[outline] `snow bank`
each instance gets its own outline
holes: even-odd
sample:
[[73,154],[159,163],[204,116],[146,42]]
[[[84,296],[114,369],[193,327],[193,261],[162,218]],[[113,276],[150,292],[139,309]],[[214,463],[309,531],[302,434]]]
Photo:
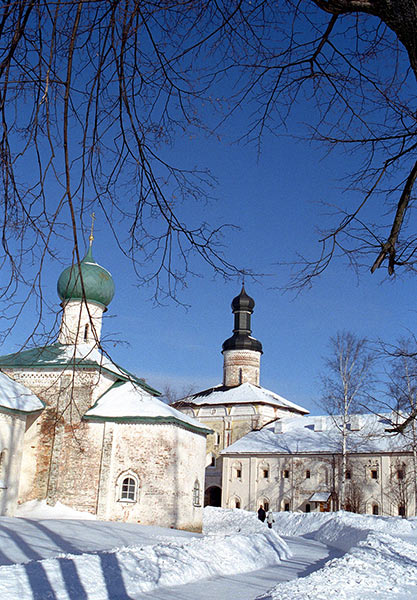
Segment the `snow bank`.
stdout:
[[326,600],[333,598],[352,600],[361,600],[373,598],[390,600],[394,598],[415,600],[417,596],[417,571],[416,546],[392,536],[379,533],[370,533],[365,540],[361,542],[343,557],[329,562],[325,567],[304,578],[281,584],[266,594],[259,596],[257,600]]
[[[387,598],[416,599],[417,593],[416,522],[394,517],[379,517],[368,515],[358,515],[341,511],[336,513],[285,516],[281,519],[281,514],[277,512],[276,519],[279,528],[282,520],[282,530],[287,524],[287,531],[298,534],[302,532],[305,536],[335,547],[347,553],[342,557],[331,561],[321,569],[304,578],[278,585],[268,593],[259,597],[265,600],[326,600],[333,598],[355,600],[362,600],[366,598]],[[397,536],[409,538],[413,543]]]
[[405,535],[413,533],[413,525],[405,519],[398,517],[378,517],[370,515],[360,515],[341,511],[332,515],[332,519],[326,522],[315,532],[310,537],[325,544],[330,545],[346,552],[361,541],[366,539],[371,532],[380,532],[393,535]]
[[14,516],[22,518],[43,519],[51,518],[52,519],[79,519],[96,520],[96,516],[86,512],[77,511],[65,505],[58,502],[53,506],[48,505],[45,500],[32,500],[18,506]]
[[72,555],[67,553],[56,558],[0,567],[0,598],[25,598],[25,600],[55,598],[66,600],[81,598],[85,600],[106,600],[118,597],[134,597],[140,592],[147,592],[158,587],[173,586],[219,575],[243,573],[276,564],[291,555],[287,544],[273,531],[263,526],[262,531],[246,535],[237,533],[194,537],[182,540],[166,540],[153,545],[127,547],[107,552],[100,551],[93,554]]
[[203,533],[206,535],[223,534],[240,533],[244,534],[259,533],[264,533],[267,529],[267,525],[259,520],[256,513],[239,509],[225,509],[208,506],[204,508],[203,523]]

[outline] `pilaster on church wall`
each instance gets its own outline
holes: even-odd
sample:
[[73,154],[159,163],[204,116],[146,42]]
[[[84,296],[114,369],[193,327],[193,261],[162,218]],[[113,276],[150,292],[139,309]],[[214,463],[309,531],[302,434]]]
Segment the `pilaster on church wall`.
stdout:
[[25,428],[26,416],[15,414],[7,414],[0,411],[0,450],[1,454],[0,469],[0,478],[1,482],[0,497],[0,515],[13,516],[17,505],[19,482],[21,471],[21,467],[23,447],[23,439]]

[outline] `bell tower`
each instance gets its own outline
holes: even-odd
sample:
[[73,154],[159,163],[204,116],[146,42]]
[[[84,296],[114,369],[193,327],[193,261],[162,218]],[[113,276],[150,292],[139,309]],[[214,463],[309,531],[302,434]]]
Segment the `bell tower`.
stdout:
[[257,340],[251,336],[251,317],[255,304],[254,300],[247,294],[243,284],[240,294],[234,298],[231,305],[234,316],[234,324],[233,335],[224,342],[222,348],[222,352],[224,357],[223,380],[223,385],[227,387],[234,387],[246,382],[259,386],[260,384],[260,359],[262,352],[262,344]]

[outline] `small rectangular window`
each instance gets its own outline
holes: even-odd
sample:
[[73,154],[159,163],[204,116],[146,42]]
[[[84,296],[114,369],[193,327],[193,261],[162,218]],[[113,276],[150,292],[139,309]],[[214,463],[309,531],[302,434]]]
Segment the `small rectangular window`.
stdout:
[[284,511],[289,512],[290,510],[290,505],[289,503],[285,503],[284,506]]
[[263,478],[268,478],[269,476],[269,470],[267,469],[263,469]]
[[372,469],[371,472],[371,478],[375,480],[379,479],[378,478],[378,471],[376,469]]
[[288,479],[289,477],[289,470],[283,470],[283,478]]
[[236,477],[240,479],[242,475],[242,473],[241,469],[236,469]]
[[398,470],[397,471],[397,477],[399,480],[403,480],[404,478],[404,474],[405,476],[404,470],[400,469]]
[[306,474],[305,475],[306,479],[309,479],[311,476],[310,470],[306,470]]
[[346,480],[350,480],[351,478],[351,473],[350,471],[346,471],[345,474],[345,478]]

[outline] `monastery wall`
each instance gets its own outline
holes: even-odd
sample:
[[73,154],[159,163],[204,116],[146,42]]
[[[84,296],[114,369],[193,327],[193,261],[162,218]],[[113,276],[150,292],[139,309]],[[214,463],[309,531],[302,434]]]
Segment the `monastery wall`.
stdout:
[[[272,511],[289,510],[303,512],[310,512],[339,508],[330,504],[312,502],[311,497],[316,493],[340,493],[341,468],[341,456],[323,455],[289,455],[241,456],[223,457],[223,477],[222,506],[232,508],[238,506],[243,509],[255,511],[262,504],[267,504]],[[403,508],[407,517],[415,514],[415,502],[412,481],[412,458],[410,453],[394,453],[361,454],[349,455],[347,468],[348,478],[345,478],[345,507],[355,512],[394,516],[398,516]]]

